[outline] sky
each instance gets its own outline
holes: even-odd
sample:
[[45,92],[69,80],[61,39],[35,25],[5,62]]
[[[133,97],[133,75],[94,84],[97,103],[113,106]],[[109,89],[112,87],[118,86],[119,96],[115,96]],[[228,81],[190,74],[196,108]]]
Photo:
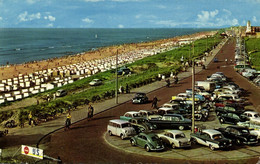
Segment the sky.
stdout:
[[223,28],[233,26],[246,26],[246,22],[250,19],[252,26],[260,26],[260,0],[0,0],[0,28]]

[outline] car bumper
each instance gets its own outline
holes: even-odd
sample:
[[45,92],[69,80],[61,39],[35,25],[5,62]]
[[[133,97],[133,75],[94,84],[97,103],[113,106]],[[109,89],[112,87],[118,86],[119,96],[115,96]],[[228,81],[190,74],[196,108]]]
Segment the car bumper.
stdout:
[[218,147],[221,149],[223,149],[228,148],[232,146],[232,144],[228,144],[226,145],[222,145]]
[[247,145],[257,144],[258,142],[258,140],[254,141],[242,142]]
[[164,146],[157,148],[150,148],[152,152],[153,151],[160,151],[164,150]]

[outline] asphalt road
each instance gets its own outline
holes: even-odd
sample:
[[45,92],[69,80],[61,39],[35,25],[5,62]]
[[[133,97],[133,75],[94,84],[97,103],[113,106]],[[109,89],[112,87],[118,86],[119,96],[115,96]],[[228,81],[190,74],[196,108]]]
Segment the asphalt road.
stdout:
[[[138,111],[142,109],[151,109],[151,103],[139,105],[133,104],[130,101],[102,113],[95,115],[93,119],[89,121],[85,120],[73,125],[71,130],[67,131],[61,130],[47,137],[48,143],[45,144],[44,152],[48,155],[54,157],[60,156],[62,160],[67,163],[141,163],[201,163],[201,161],[195,161],[191,159],[179,160],[166,159],[157,157],[145,156],[141,154],[131,153],[127,153],[118,149],[116,149],[110,146],[104,141],[103,136],[106,131],[107,124],[109,120],[117,118],[121,115],[128,111]],[[260,102],[259,99],[260,94],[259,89],[250,83],[245,79],[236,73],[233,69],[233,65],[231,64],[226,65],[225,58],[234,60],[234,55],[235,43],[233,40],[226,43],[223,47],[223,51],[220,51],[216,56],[219,60],[219,62],[209,64],[208,68],[196,74],[196,81],[201,80],[205,80],[207,76],[219,71],[222,72],[241,87],[248,90],[248,99],[254,107],[259,109]],[[159,100],[158,105],[168,102],[172,96],[184,91],[188,88],[191,88],[191,76],[181,81],[178,85],[173,85],[169,88],[164,87],[148,94],[150,101],[155,95]],[[216,163],[231,162],[229,161],[210,161],[206,159],[203,163]],[[259,158],[255,158],[244,162],[256,163]],[[242,161],[234,161],[238,163]]]

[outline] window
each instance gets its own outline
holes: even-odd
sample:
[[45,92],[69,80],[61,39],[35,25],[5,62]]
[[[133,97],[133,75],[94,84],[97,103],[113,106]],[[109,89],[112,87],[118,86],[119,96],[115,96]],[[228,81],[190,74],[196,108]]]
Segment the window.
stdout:
[[128,123],[124,123],[123,125],[122,123],[122,128],[126,127],[130,127],[132,126]]
[[183,133],[179,134],[178,133],[175,137],[176,139],[185,138],[185,134]]
[[171,138],[173,138],[173,134],[171,133],[166,133],[165,135]]
[[223,138],[221,134],[216,134],[211,137],[215,140]]

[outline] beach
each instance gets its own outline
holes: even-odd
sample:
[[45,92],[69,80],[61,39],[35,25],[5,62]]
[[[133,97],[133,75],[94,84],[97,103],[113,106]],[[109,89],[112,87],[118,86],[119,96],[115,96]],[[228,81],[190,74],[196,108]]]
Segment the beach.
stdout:
[[171,42],[177,42],[181,40],[194,40],[199,37],[204,37],[207,35],[211,35],[217,32],[213,31],[209,31],[207,32],[202,32],[196,33],[189,35],[178,36],[173,38],[165,39],[158,40],[150,42],[136,43],[117,45],[106,47],[104,47],[91,51],[84,52],[68,56],[39,61],[34,61],[21,64],[6,65],[1,67],[0,80],[8,79],[16,77],[20,75],[28,75],[28,74],[43,70],[51,69],[63,66],[69,65],[76,64],[97,59],[101,59],[119,54],[123,54],[132,51],[136,51],[146,49],[160,48],[166,45]]

